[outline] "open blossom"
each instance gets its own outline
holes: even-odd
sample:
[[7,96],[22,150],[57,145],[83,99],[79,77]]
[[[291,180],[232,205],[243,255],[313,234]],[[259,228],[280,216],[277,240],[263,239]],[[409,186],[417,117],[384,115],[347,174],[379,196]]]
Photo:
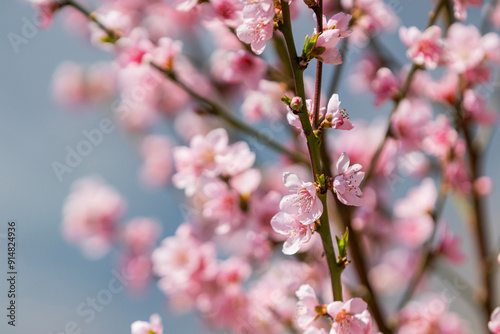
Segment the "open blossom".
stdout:
[[322,32],[318,37],[312,53],[314,57],[325,63],[333,65],[338,65],[342,63],[342,58],[338,49],[336,46],[340,40],[339,33],[341,32],[337,29],[330,29]]
[[190,147],[175,147],[173,154],[177,173],[173,175],[173,184],[177,187],[182,189],[185,188],[188,194],[193,194],[195,189],[193,188],[198,178],[203,175],[216,175],[219,166],[216,162],[216,156],[226,153],[228,145],[228,136],[225,129],[219,128],[212,131],[205,136],[201,135],[197,135],[192,138],[190,142]]
[[497,307],[493,312],[491,315],[491,319],[488,323],[488,327],[490,331],[494,334],[500,334],[500,307]]
[[327,313],[333,318],[333,322],[330,334],[366,334],[372,332],[372,320],[367,308],[367,304],[360,298],[354,298],[344,302],[346,303],[338,301],[331,303],[327,306]]
[[349,23],[352,17],[352,15],[343,12],[339,12],[331,17],[331,19],[327,21],[325,16],[323,14],[323,31],[327,30],[334,29],[338,30],[339,37],[344,38],[350,36],[352,32],[349,28]]
[[435,25],[428,28],[422,33],[418,28],[414,27],[407,28],[405,27],[401,27],[400,32],[400,38],[408,48],[407,55],[416,65],[424,65],[429,69],[435,69],[439,64],[443,62],[444,50],[444,43],[441,37],[441,28]]
[[376,98],[374,103],[376,107],[380,105],[386,100],[392,98],[398,93],[398,89],[399,83],[397,79],[394,75],[391,70],[385,67],[380,67],[377,71],[373,80],[370,87]]
[[251,45],[252,51],[259,55],[264,51],[267,40],[271,40],[274,29],[274,17],[275,13],[274,8],[274,4],[272,0],[261,0],[257,1],[250,1],[246,2],[243,11],[243,22],[236,30],[237,37],[243,42]]
[[466,334],[470,332],[466,323],[456,314],[447,311],[449,304],[450,298],[445,298],[441,295],[428,295],[422,300],[412,301],[399,312],[399,328],[394,332],[398,334],[419,333]]
[[303,182],[297,174],[289,172],[285,172],[283,175],[283,182],[291,194],[284,196],[280,203],[280,210],[290,215],[292,215],[303,224],[311,224],[321,217],[323,210],[323,206],[317,195],[316,186],[311,182]]
[[299,327],[304,329],[308,327],[315,319],[319,315],[315,308],[320,304],[312,287],[308,284],[304,284],[296,291],[296,295],[299,300],[297,304],[297,308],[298,322]]
[[331,128],[335,129],[344,130],[350,130],[354,128],[354,126],[351,122],[345,110],[339,110],[340,103],[339,98],[337,94],[333,94],[328,103],[326,113],[326,118],[331,124]]
[[125,210],[125,200],[112,188],[108,186],[101,181],[96,179],[83,179],[76,182],[73,186],[73,191],[64,204],[63,213],[63,230],[65,238],[70,242],[77,244],[83,251],[86,255],[92,258],[97,258],[102,256],[108,252],[112,244],[117,223],[121,218]]
[[271,225],[276,232],[280,234],[284,235],[288,238],[283,245],[283,253],[288,255],[292,255],[298,252],[303,244],[310,240],[312,235],[310,226],[302,223],[293,215],[288,214],[284,212],[278,212],[271,220]]
[[462,73],[478,66],[485,58],[487,54],[485,51],[490,43],[489,38],[485,39],[486,35],[482,38],[480,31],[475,26],[471,25],[467,26],[461,23],[455,23],[450,26],[447,33],[446,46],[448,50],[450,68],[457,73]]
[[131,326],[131,334],[163,334],[163,327],[161,319],[159,315],[157,314],[153,314],[150,318],[150,322],[140,321],[135,321]]
[[350,162],[349,158],[345,152],[343,152],[337,163],[337,174],[333,181],[333,187],[340,202],[347,205],[359,206],[363,204],[363,199],[361,198],[362,192],[359,186],[365,175],[365,173],[360,171],[362,167],[360,164],[356,164],[349,166]]

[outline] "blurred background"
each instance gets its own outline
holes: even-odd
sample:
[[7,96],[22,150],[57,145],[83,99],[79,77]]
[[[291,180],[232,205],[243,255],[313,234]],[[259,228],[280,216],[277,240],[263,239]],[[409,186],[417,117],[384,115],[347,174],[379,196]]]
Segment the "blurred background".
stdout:
[[[61,232],[61,209],[73,181],[84,176],[99,175],[110,185],[119,191],[129,204],[125,219],[141,216],[157,218],[163,224],[163,237],[171,235],[182,221],[181,211],[178,207],[179,193],[173,190],[151,191],[142,187],[137,176],[140,160],[136,152],[122,131],[115,131],[105,136],[103,142],[78,166],[59,181],[52,167],[53,161],[63,161],[67,155],[66,146],[74,147],[83,138],[82,131],[97,128],[106,110],[82,110],[75,112],[62,109],[51,98],[50,85],[53,72],[62,61],[85,63],[111,59],[111,55],[96,48],[67,32],[58,14],[53,25],[48,30],[38,30],[15,52],[8,38],[9,33],[21,34],[26,20],[33,21],[35,15],[29,4],[23,1],[13,0],[0,3],[0,159],[0,233],[6,233],[8,220],[17,221],[17,250],[18,274],[17,324],[15,328],[7,325],[5,315],[7,286],[4,277],[6,270],[6,250],[5,235],[0,235],[0,333],[27,333],[56,334],[65,333],[66,323],[75,321],[84,333],[130,333],[130,324],[136,320],[147,320],[151,314],[158,313],[162,316],[166,333],[202,333],[206,331],[193,314],[179,316],[168,312],[162,293],[154,285],[141,296],[134,296],[125,291],[113,295],[112,301],[88,324],[76,312],[78,305],[97,295],[100,290],[106,289],[116,265],[116,253],[112,252],[98,262],[85,259],[78,249],[64,242]],[[498,240],[500,225],[495,218],[500,216],[500,194],[497,189],[500,182],[498,171],[500,139],[495,133],[485,171],[492,177],[495,187],[488,206],[492,225],[491,244]],[[375,111],[372,105],[372,97],[361,98],[351,93],[344,81],[339,90],[343,108],[347,108],[351,119],[385,117],[390,105]],[[423,27],[428,19],[426,15],[432,6],[430,1],[390,1],[404,24]],[[396,33],[381,37],[382,43],[396,54],[401,62],[408,63],[403,46]],[[454,230],[464,236],[468,233],[449,201],[444,212]],[[314,23],[311,17],[301,17],[302,26],[295,31],[297,37],[311,33]],[[469,260],[459,271],[472,283],[476,280],[474,267]],[[480,9],[470,9],[468,22],[478,23],[480,19]],[[458,297],[451,309],[472,313]],[[330,65],[326,67],[325,82],[329,82],[331,75]],[[470,249],[469,239],[465,238],[464,249]],[[403,184],[403,194],[413,181]],[[348,68],[356,61],[354,54]],[[468,254],[473,260],[476,254]],[[436,282],[443,285],[447,282]]]

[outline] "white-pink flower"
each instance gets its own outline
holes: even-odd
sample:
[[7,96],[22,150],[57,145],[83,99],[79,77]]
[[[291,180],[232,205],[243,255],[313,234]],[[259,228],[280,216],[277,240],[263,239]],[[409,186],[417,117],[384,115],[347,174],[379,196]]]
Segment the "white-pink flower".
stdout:
[[493,312],[491,315],[491,318],[489,322],[488,323],[488,327],[491,332],[495,334],[500,334],[500,307],[497,307]]
[[296,295],[299,300],[297,304],[297,321],[300,328],[305,329],[313,322],[318,315],[316,308],[320,304],[312,287],[308,284],[304,284],[296,291]]
[[141,321],[135,321],[131,326],[131,333],[134,334],[163,334],[163,327],[161,319],[159,315],[157,314],[153,314],[150,318],[149,322]]
[[321,61],[333,65],[337,65],[342,63],[342,58],[338,49],[336,46],[340,40],[339,33],[341,32],[337,29],[328,29],[330,30],[323,31],[318,38],[314,48],[312,52],[314,56]]
[[298,252],[303,244],[309,241],[312,235],[310,226],[302,223],[298,220],[296,216],[290,215],[284,212],[278,212],[271,220],[271,225],[276,232],[286,236],[287,240],[284,242],[282,252],[287,255],[292,255]]
[[349,158],[344,151],[337,162],[337,174],[333,181],[333,187],[340,202],[346,205],[360,206],[365,201],[361,198],[362,192],[359,186],[365,175],[365,173],[360,171],[362,167],[360,164],[355,164],[351,166]]
[[429,69],[434,69],[443,62],[444,52],[444,43],[441,37],[442,32],[439,26],[434,25],[421,32],[418,28],[414,27],[407,28],[405,27],[401,27],[399,33],[401,39],[408,48],[407,55],[416,65],[424,65]]
[[484,0],[453,0],[454,4],[454,15],[458,20],[463,21],[467,18],[467,6],[473,6],[477,7],[482,5],[483,1]]
[[338,94],[333,94],[328,103],[326,113],[326,119],[330,121],[331,125],[331,128],[335,129],[344,130],[350,130],[354,128],[354,126],[351,122],[345,110],[339,110],[340,103],[341,103],[339,99]]
[[349,28],[349,23],[352,17],[352,15],[343,12],[339,12],[331,17],[331,19],[327,21],[325,16],[323,14],[323,30],[335,29],[338,30],[339,37],[344,38],[350,36],[352,32]]
[[333,322],[330,334],[365,334],[370,333],[372,326],[372,320],[367,308],[367,304],[360,298],[354,298],[344,302],[339,301],[331,303],[327,306],[327,313],[333,318]]
[[285,172],[283,175],[283,182],[291,194],[284,196],[280,203],[280,210],[290,215],[292,215],[303,224],[311,224],[321,217],[323,210],[323,206],[317,195],[316,186],[311,182],[303,182],[297,174],[289,172]]

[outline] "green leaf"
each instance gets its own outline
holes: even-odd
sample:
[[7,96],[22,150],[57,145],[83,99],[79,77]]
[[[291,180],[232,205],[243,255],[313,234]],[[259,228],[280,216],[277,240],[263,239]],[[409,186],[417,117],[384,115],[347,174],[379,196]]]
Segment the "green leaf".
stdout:
[[339,258],[343,258],[347,257],[347,249],[349,233],[349,231],[346,227],[346,231],[342,237],[343,238],[339,238],[337,235],[336,238],[339,254]]
[[291,100],[292,102],[291,98],[287,97],[289,96],[284,95],[281,99],[281,101],[285,103],[286,105],[290,106]]

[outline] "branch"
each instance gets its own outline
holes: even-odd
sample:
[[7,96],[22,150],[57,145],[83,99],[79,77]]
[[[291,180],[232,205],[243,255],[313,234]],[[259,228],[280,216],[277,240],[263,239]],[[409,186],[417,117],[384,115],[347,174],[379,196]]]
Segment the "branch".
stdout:
[[[326,254],[328,266],[330,271],[332,288],[335,301],[342,301],[342,286],[340,277],[342,270],[337,263],[335,251],[331,235],[328,216],[326,198],[326,193],[322,194],[317,194],[323,205],[324,210],[320,220],[320,226],[316,229],[320,233],[324,249]],[[289,3],[285,0],[281,0],[283,20],[279,27],[284,36],[293,73],[295,85],[295,94],[300,97],[305,102],[305,92],[304,86],[303,73],[299,65],[298,59],[294,42],[290,18]],[[304,102],[301,110],[298,114],[306,139],[313,175],[313,179],[322,174],[320,160],[320,139],[314,134],[305,103]]]

